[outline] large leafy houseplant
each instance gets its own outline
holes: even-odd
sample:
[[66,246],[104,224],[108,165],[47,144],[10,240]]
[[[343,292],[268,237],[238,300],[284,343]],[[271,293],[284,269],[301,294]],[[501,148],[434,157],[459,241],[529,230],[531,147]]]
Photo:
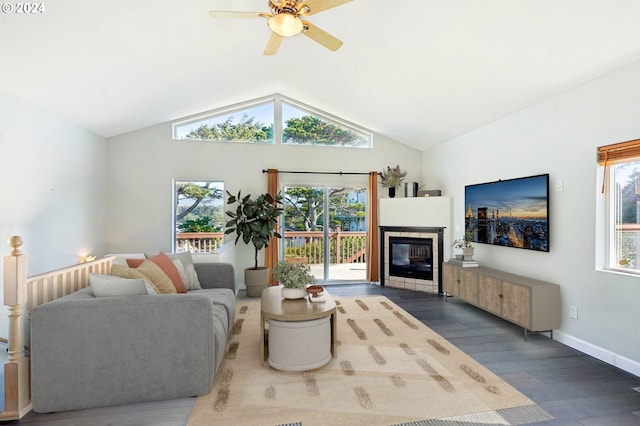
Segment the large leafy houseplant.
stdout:
[[253,244],[255,251],[254,259],[255,263],[254,269],[258,269],[258,254],[261,249],[268,247],[273,237],[281,238],[281,236],[277,231],[276,225],[283,210],[280,206],[282,202],[282,197],[280,193],[274,197],[268,193],[262,194],[253,199],[250,194],[243,197],[240,190],[236,197],[228,191],[226,191],[228,196],[227,205],[237,204],[235,209],[227,210],[226,214],[230,219],[226,222],[226,226],[225,234],[236,233],[235,245],[242,237],[242,241],[246,244]]

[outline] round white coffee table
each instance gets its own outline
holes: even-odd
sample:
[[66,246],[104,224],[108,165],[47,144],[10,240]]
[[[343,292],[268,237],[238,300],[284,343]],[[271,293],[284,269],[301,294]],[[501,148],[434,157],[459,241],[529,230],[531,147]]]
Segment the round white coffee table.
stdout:
[[[273,368],[291,371],[302,371],[318,368],[330,361],[332,355],[336,356],[337,331],[336,306],[334,299],[325,291],[321,302],[311,302],[308,297],[292,300],[281,297],[281,286],[272,286],[264,290],[261,295],[261,345],[262,359],[265,360],[268,346],[268,362]],[[269,331],[264,333],[268,321]]]

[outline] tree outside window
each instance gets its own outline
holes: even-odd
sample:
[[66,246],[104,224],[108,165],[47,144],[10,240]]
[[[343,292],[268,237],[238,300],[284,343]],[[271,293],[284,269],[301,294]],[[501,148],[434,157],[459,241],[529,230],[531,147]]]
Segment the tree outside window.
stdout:
[[175,252],[187,251],[192,252],[214,252],[223,244],[224,234],[224,183],[220,181],[197,181],[175,180],[174,185],[175,202],[174,211]]

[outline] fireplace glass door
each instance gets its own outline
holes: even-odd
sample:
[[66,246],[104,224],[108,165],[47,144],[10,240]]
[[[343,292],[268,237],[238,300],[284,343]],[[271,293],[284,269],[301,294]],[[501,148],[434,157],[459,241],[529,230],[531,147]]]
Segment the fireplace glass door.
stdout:
[[389,266],[389,275],[392,276],[412,278],[427,280],[433,280],[433,240],[432,238],[389,237],[389,251],[390,255]]

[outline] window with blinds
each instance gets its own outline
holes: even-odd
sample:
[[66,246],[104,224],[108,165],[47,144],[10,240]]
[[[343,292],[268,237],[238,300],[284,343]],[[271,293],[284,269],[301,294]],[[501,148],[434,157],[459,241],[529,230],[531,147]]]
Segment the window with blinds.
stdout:
[[604,166],[604,177],[602,191],[606,194],[607,224],[607,269],[636,273],[640,273],[640,139],[604,146],[598,148],[598,164]]

